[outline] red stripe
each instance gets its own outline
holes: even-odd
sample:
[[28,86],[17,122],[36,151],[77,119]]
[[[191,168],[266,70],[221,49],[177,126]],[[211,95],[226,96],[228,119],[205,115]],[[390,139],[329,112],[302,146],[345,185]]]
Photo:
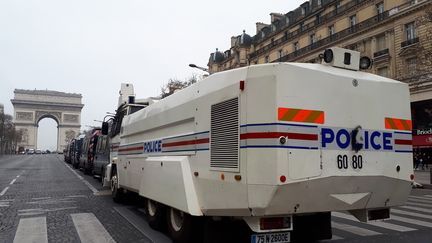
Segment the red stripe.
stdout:
[[143,150],[143,146],[138,146],[136,147],[125,148],[121,148],[120,147],[119,152],[123,152],[137,150]]
[[310,140],[317,141],[318,139],[318,135],[316,134],[306,134],[294,133],[274,132],[264,132],[260,133],[249,133],[241,134],[240,137],[241,140],[250,139],[269,139],[278,138],[282,136],[287,136],[289,140],[290,139],[301,140]]
[[170,143],[164,143],[163,142],[162,147],[169,147],[180,146],[191,145],[200,144],[209,143],[209,138],[205,138],[201,139],[197,139],[185,141],[174,142]]
[[405,140],[399,139],[395,139],[395,144],[398,145],[412,145],[412,140]]

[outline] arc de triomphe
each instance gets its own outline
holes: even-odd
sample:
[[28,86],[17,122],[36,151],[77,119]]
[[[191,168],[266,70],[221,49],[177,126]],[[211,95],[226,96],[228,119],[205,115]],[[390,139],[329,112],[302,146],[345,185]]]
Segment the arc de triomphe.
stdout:
[[17,131],[22,132],[22,139],[17,147],[19,150],[37,148],[38,125],[39,121],[45,118],[53,118],[58,124],[57,150],[62,151],[69,140],[79,135],[81,124],[81,111],[84,105],[81,103],[82,95],[46,90],[30,90],[14,89],[14,99],[11,100],[14,108],[14,123]]

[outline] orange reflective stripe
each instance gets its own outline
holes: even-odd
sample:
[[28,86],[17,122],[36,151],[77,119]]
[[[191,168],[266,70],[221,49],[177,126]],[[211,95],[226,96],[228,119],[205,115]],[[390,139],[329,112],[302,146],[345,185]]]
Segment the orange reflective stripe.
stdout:
[[412,122],[411,120],[407,120],[395,118],[387,118],[389,117],[385,118],[385,128],[388,129],[398,130],[411,131],[412,129]]
[[311,110],[300,109],[290,108],[285,108],[281,107],[279,108],[278,109],[278,120],[281,121],[301,122],[306,123],[312,123],[323,124],[324,122],[324,113],[323,111]]

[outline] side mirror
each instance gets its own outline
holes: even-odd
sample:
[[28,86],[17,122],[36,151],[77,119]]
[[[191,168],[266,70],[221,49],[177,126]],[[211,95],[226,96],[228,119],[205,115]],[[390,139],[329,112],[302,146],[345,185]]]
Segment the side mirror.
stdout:
[[102,135],[108,135],[109,126],[108,122],[102,122],[102,130],[101,128]]

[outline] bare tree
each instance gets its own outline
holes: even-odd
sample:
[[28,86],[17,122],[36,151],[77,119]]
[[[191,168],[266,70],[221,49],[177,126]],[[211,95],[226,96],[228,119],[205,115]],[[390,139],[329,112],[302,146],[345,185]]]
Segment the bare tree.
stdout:
[[175,79],[170,79],[166,85],[161,88],[161,98],[164,98],[172,94],[177,91],[187,87],[197,82],[199,78],[198,79],[198,75],[194,74],[191,74],[193,75],[184,81],[179,80],[174,78]]
[[2,113],[0,113],[0,154],[6,154],[15,153],[17,144],[22,141],[21,140],[22,134],[20,131],[17,132],[14,125],[13,121],[13,117],[10,115]]

